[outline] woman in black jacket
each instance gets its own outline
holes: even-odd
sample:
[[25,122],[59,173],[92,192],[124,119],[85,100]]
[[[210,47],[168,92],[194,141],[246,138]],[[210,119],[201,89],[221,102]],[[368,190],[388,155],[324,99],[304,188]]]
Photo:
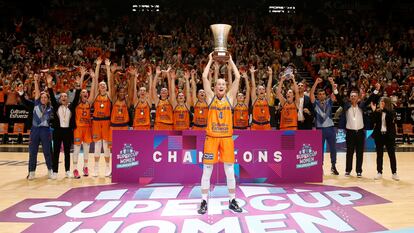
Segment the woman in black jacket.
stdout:
[[379,103],[379,107],[378,111],[375,103],[371,103],[371,107],[373,111],[372,116],[372,121],[374,126],[373,135],[374,140],[375,140],[377,156],[377,174],[374,179],[382,179],[384,144],[387,149],[388,155],[389,156],[392,173],[392,179],[399,181],[397,173],[397,169],[395,151],[396,144],[395,143],[396,132],[395,125],[395,114],[390,98],[386,97],[382,97]]

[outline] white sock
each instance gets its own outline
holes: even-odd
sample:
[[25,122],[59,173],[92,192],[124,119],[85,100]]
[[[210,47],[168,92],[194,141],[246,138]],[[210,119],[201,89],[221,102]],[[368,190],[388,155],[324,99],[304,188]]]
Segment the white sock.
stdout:
[[[224,166],[224,168],[226,176],[227,182],[227,186],[229,190],[229,196],[230,200],[233,200],[235,197],[235,192],[236,184],[234,172],[234,164],[229,164],[225,163]],[[230,191],[231,190],[233,191]]]
[[[210,180],[212,173],[213,169],[213,165],[204,164],[203,167],[203,172],[201,182],[201,187],[202,199],[207,201],[208,193],[208,192],[210,188]],[[202,192],[205,191],[207,190],[207,192],[205,193]]]
[[83,167],[88,167],[89,153],[90,148],[90,144],[86,143],[83,143],[83,151],[84,159],[84,163]]
[[80,145],[74,145],[73,160],[73,168],[74,170],[77,169],[78,160],[80,149]]
[[99,166],[99,162],[101,151],[102,145],[102,141],[100,140],[96,142],[95,143],[95,151],[94,155],[95,159],[95,168],[97,169]]
[[[104,157],[106,158],[110,158],[110,151],[108,146],[108,142],[105,140],[103,140],[103,141]],[[106,161],[106,166],[109,167],[109,161]]]

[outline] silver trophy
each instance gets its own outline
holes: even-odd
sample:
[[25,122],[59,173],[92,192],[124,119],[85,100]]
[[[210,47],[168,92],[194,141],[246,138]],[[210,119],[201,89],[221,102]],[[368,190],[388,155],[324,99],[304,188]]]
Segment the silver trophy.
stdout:
[[213,33],[214,41],[214,45],[213,60],[223,63],[228,61],[230,57],[230,55],[228,51],[227,50],[227,40],[231,27],[231,25],[225,24],[214,24],[210,26],[210,27]]

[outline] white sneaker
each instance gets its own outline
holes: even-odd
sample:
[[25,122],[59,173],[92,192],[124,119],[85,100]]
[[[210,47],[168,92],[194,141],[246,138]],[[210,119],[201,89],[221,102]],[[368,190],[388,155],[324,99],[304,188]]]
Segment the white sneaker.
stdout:
[[382,179],[382,173],[377,173],[377,175],[373,178],[376,180]]
[[400,180],[398,175],[396,174],[398,173],[394,173],[393,172],[392,179],[398,181]]
[[99,167],[95,166],[93,173],[93,177],[98,177],[99,173]]
[[67,178],[71,178],[71,172],[70,171],[66,171],[65,174],[66,179]]
[[48,179],[52,179],[53,177],[53,170],[48,170]]
[[27,177],[28,180],[32,180],[35,179],[35,173],[33,170],[31,173],[30,171]]
[[105,169],[105,175],[106,177],[110,177],[111,175],[111,170],[109,166],[108,165]]

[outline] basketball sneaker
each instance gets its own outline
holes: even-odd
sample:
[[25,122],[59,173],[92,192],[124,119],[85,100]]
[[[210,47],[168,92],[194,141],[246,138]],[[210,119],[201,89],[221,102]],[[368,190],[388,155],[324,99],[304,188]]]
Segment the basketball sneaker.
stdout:
[[229,201],[229,209],[233,211],[238,213],[242,212],[242,210],[239,206],[236,200],[235,199],[231,199],[233,200]]
[[83,176],[89,176],[89,174],[88,167],[84,167],[83,170]]
[[207,211],[207,204],[206,200],[202,200],[201,204],[197,212],[202,215],[206,213]]
[[35,177],[35,172],[33,171],[34,172],[29,172],[28,176],[27,177],[28,180],[33,180]]
[[76,169],[73,171],[73,177],[76,179],[80,179],[79,171]]

